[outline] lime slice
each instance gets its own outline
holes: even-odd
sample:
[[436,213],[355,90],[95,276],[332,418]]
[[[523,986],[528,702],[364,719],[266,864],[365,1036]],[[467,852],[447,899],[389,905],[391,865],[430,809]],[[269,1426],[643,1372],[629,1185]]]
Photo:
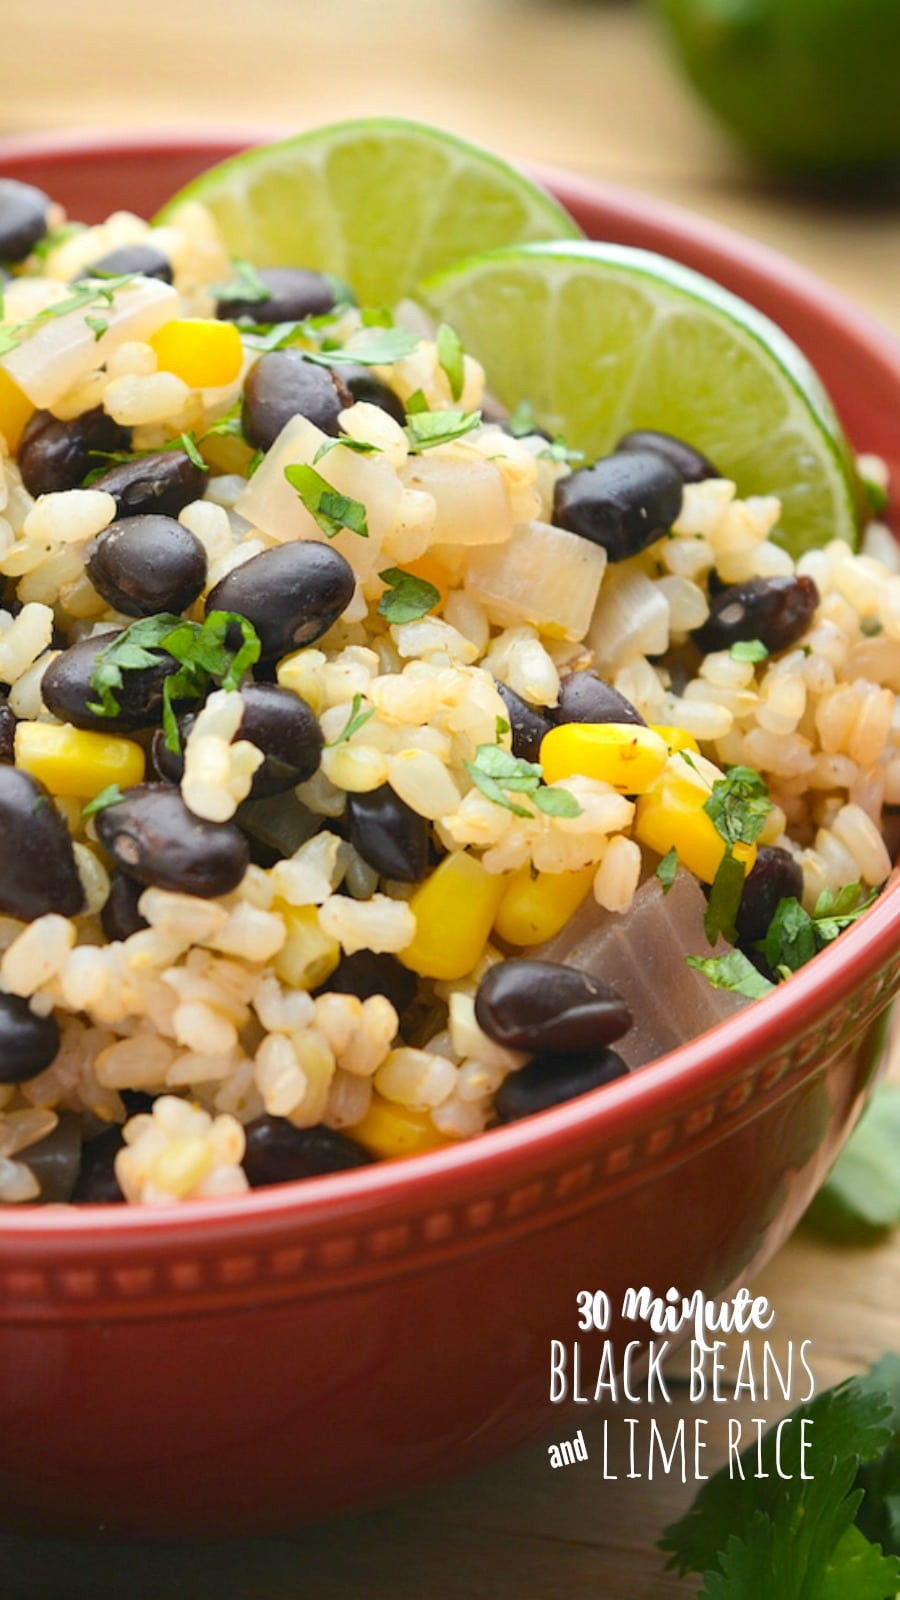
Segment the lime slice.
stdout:
[[485,367],[492,392],[508,407],[528,399],[540,424],[592,458],[611,450],[623,433],[640,426],[661,429],[684,438],[709,457],[743,494],[775,494],[782,500],[781,542],[795,555],[839,536],[857,544],[855,477],[850,449],[822,384],[802,353],[773,322],[710,280],[667,259],[637,249],[584,242],[562,242],[497,250],[454,266],[425,282],[418,294],[431,313],[449,322]]
[[571,217],[543,190],[499,158],[439,130],[404,120],[373,118],[332,125],[244,152],[215,166],[175,195],[154,220],[171,223],[185,201],[202,202],[213,214],[231,251],[259,266],[299,265],[332,272],[350,283],[362,305],[393,304],[424,277],[474,252],[524,241],[582,237]]

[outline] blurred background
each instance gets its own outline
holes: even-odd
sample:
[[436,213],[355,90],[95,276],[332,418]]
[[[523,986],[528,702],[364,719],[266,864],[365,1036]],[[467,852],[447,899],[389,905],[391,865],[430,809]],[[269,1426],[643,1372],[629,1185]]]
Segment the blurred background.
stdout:
[[[0,0],[15,31],[15,71],[8,74],[0,109],[0,133],[21,133],[65,127],[228,125],[292,131],[358,114],[406,115],[440,124],[515,159],[554,164],[644,189],[737,226],[809,264],[900,331],[900,210],[894,198],[845,182],[838,198],[765,175],[712,116],[675,63],[675,36],[705,92],[740,110],[745,131],[765,140],[772,127],[801,142],[810,127],[812,155],[850,155],[860,128],[900,149],[900,96],[882,88],[900,75],[900,6],[896,0],[432,0],[151,0],[110,6],[107,0],[35,0],[28,6]],[[794,86],[803,84],[807,98],[799,105]]]
[[[520,162],[534,161],[636,188],[739,228],[809,266],[900,334],[900,209],[896,187],[868,169],[823,184],[818,158],[833,172],[861,154],[856,138],[867,127],[890,155],[900,156],[900,95],[882,89],[884,67],[900,81],[900,0],[655,0],[408,0],[123,0],[0,0],[14,48],[0,103],[0,135],[36,135],[63,129],[220,127],[263,138],[361,114],[405,115],[441,125]],[[283,1539],[229,1547],[127,1548],[0,1536],[0,1595],[6,1600],[150,1599],[285,1600],[314,1593],[319,1599],[452,1600],[674,1600],[697,1590],[664,1574],[654,1544],[664,1524],[683,1509],[695,1489],[668,1479],[640,1485],[604,1482],[599,1461],[555,1481],[539,1445],[473,1479],[431,1492],[411,1505]],[[779,1340],[813,1338],[818,1385],[825,1387],[900,1343],[897,1236],[863,1251],[835,1248],[801,1232],[754,1286],[777,1306]],[[758,162],[747,151],[774,132],[803,146],[803,177]],[[738,139],[707,109],[710,95],[743,123]],[[702,94],[681,70],[676,36]]]

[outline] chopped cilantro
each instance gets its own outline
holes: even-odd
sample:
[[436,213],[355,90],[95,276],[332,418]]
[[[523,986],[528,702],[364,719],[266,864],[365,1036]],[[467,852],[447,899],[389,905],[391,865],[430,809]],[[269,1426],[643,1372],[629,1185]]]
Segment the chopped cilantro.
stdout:
[[678,866],[678,858],[676,848],[673,846],[660,861],[656,870],[656,877],[660,881],[664,895],[668,893],[674,882]]
[[575,449],[571,449],[567,446],[563,435],[558,435],[543,449],[539,453],[541,458],[557,463],[563,463],[573,465],[581,465],[586,459],[585,452]]
[[[705,1576],[699,1600],[752,1600],[777,1595],[778,1600],[892,1600],[900,1583],[900,1563],[867,1536],[874,1529],[889,1544],[900,1479],[900,1452],[891,1431],[900,1403],[900,1361],[889,1357],[866,1376],[849,1380],[795,1408],[788,1425],[768,1431],[759,1447],[755,1440],[741,1457],[739,1469],[731,1463],[702,1486],[688,1514],[665,1530],[659,1546],[670,1554],[669,1566],[682,1574],[694,1571]],[[794,1461],[793,1476],[778,1472],[778,1461]],[[805,1441],[802,1476],[798,1464],[801,1440]]]
[[85,324],[93,334],[96,343],[108,330],[108,320],[101,317],[85,316]]
[[758,639],[736,641],[730,648],[729,655],[738,662],[757,663],[767,659],[769,655],[768,649],[762,641]]
[[96,814],[112,805],[117,804],[125,798],[123,792],[118,784],[113,784],[106,787],[101,791],[82,808],[82,817],[86,819]]
[[416,620],[426,615],[440,600],[440,591],[432,584],[400,568],[393,567],[380,572],[379,577],[389,585],[389,589],[381,598],[378,605],[378,614],[384,617],[392,624],[402,624]]
[[285,478],[295,490],[317,525],[331,539],[345,529],[365,538],[369,536],[364,504],[336,491],[312,466],[298,463],[289,465],[284,470]]
[[824,890],[810,915],[795,898],[786,898],[779,902],[761,947],[768,963],[775,970],[796,971],[835,938],[872,904],[878,893],[874,889],[865,894],[862,884],[857,882],[835,892]]
[[198,448],[194,437],[189,433],[181,433],[177,442],[185,452],[192,464],[205,472],[208,471],[208,467]]
[[771,809],[771,803],[765,781],[755,772],[746,766],[734,766],[729,768],[725,778],[714,783],[711,794],[703,807],[728,847],[738,843],[753,844],[761,833]]
[[737,941],[735,922],[745,882],[744,864],[736,858],[729,847],[724,853],[712,883],[704,916],[704,928],[709,944],[714,945],[720,934],[732,945]]
[[[74,287],[71,292],[22,322],[14,325],[0,327],[0,355],[7,353],[33,334],[48,321],[102,303],[111,306],[118,291],[132,282],[136,274],[114,275],[102,283],[96,279],[91,279]],[[96,331],[96,323],[103,319],[92,319],[85,317],[86,322],[96,338],[106,331],[105,325],[99,335]]]
[[271,299],[271,291],[259,274],[256,268],[247,260],[237,257],[232,257],[234,276],[229,282],[212,285],[210,291],[217,300],[259,303]]
[[357,342],[352,348],[338,347],[332,350],[306,351],[307,360],[327,367],[358,364],[376,366],[390,366],[410,355],[416,348],[418,341],[415,336],[398,327],[378,328],[368,340]]
[[409,397],[405,407],[407,418],[429,412],[430,408],[426,397],[423,391],[419,388],[414,391]]
[[334,748],[352,737],[375,713],[375,708],[370,708],[361,712],[362,695],[358,692],[353,695],[350,714],[344,727],[337,737],[328,743],[327,748]]
[[462,343],[455,331],[447,323],[442,323],[437,330],[436,339],[437,354],[439,365],[447,377],[452,399],[458,402],[462,394],[464,385],[464,355]]
[[[96,657],[90,685],[99,698],[87,706],[98,716],[115,716],[121,711],[120,695],[124,673],[158,666],[160,651],[179,663],[179,670],[166,677],[163,686],[163,724],[167,749],[174,752],[180,748],[174,705],[179,700],[202,697],[212,682],[229,691],[239,687],[244,675],[260,657],[260,642],[252,625],[238,614],[212,610],[201,624],[166,613],[138,620],[113,639]],[[236,650],[225,642],[231,630],[238,630],[242,642]]]
[[495,720],[495,740],[498,744],[502,737],[511,731],[510,724],[504,717],[498,715]]
[[246,442],[242,424],[242,403],[239,399],[225,414],[207,426],[200,438],[200,442],[210,436],[217,436],[236,437]]
[[362,325],[366,327],[375,327],[390,328],[394,326],[394,316],[392,310],[387,307],[368,307],[362,309],[360,315]]
[[689,967],[703,974],[714,988],[731,991],[752,999],[761,998],[775,987],[760,973],[740,950],[734,949],[720,957],[704,957],[688,956],[685,961]]
[[263,461],[265,454],[263,450],[257,449],[253,454],[247,468],[247,480],[251,479],[254,475]]
[[361,454],[381,453],[381,447],[363,440],[358,440],[345,434],[327,438],[318,449],[313,458],[313,464],[317,463],[333,449],[340,446],[354,453]]
[[[522,818],[532,818],[535,813],[510,799],[510,792],[526,794],[544,814],[573,817],[581,814],[582,808],[575,798],[566,790],[542,788],[542,771],[540,765],[517,758],[497,744],[483,744],[478,747],[474,760],[465,764],[467,772],[478,789],[492,802],[502,806]],[[548,801],[550,795],[556,797]]]
[[537,432],[538,428],[533,408],[530,402],[526,400],[519,403],[508,418],[505,425],[508,432],[515,438],[527,437]]
[[481,411],[466,412],[459,410],[445,409],[432,412],[407,412],[406,432],[412,452],[418,452],[451,442],[462,437],[481,424]]
[[85,225],[77,222],[67,222],[47,232],[42,239],[35,244],[31,253],[38,262],[44,263],[52,251],[60,246],[70,238],[85,231]]

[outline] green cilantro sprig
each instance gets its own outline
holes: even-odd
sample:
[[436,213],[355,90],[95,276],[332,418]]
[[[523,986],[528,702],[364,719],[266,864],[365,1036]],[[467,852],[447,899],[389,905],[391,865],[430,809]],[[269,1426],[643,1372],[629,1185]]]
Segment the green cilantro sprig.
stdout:
[[685,958],[688,967],[703,974],[714,988],[730,991],[751,999],[763,998],[775,986],[755,968],[747,956],[740,949],[733,949],[720,957],[698,957],[690,955]]
[[219,301],[236,301],[250,303],[261,303],[271,298],[271,291],[252,264],[243,258],[232,257],[233,277],[228,282],[210,285],[210,292]]
[[753,845],[762,831],[771,808],[767,787],[759,775],[746,766],[734,766],[729,769],[725,777],[714,784],[704,807],[726,847],[712,885],[704,919],[704,927],[709,944],[714,944],[720,933],[733,945],[736,941],[735,923],[745,879],[744,865],[733,853],[736,844]]
[[662,886],[663,895],[667,894],[673,885],[678,866],[678,858],[676,848],[673,846],[660,861],[655,874]]
[[547,815],[572,818],[581,814],[582,807],[575,797],[565,789],[543,786],[543,775],[540,765],[517,758],[497,744],[483,744],[478,746],[474,760],[465,764],[466,770],[475,785],[489,800],[507,809],[520,818],[530,819],[535,813],[510,798],[510,794],[521,794],[528,797],[539,810]]
[[436,334],[436,346],[439,365],[447,378],[452,399],[457,402],[461,397],[464,385],[464,353],[462,343],[455,331],[447,323],[441,323]]
[[389,585],[388,591],[380,598],[377,610],[390,624],[398,625],[417,620],[428,614],[440,599],[440,591],[431,583],[399,568],[395,567],[380,572],[379,577]]
[[310,465],[298,463],[288,465],[284,470],[285,477],[325,536],[334,539],[344,528],[364,538],[369,538],[365,505],[338,492]]
[[[7,354],[49,321],[88,308],[105,305],[112,307],[116,293],[134,280],[136,274],[130,273],[113,276],[102,281],[91,279],[74,287],[69,294],[19,323],[7,326],[0,326],[0,355]],[[96,339],[100,336],[92,327]]]
[[731,658],[736,661],[755,664],[766,660],[770,653],[766,645],[759,639],[737,641],[731,645],[729,653]]
[[[174,753],[181,748],[174,708],[176,701],[202,697],[213,683],[226,690],[237,690],[245,675],[260,657],[261,645],[254,628],[244,617],[225,611],[211,611],[202,624],[164,613],[138,620],[117,636],[97,656],[90,682],[98,699],[87,704],[94,715],[111,717],[120,714],[124,674],[158,666],[160,651],[178,662],[178,670],[165,678],[163,685],[163,723],[166,747]],[[236,650],[225,642],[232,629],[238,630],[242,642]]]
[[411,453],[417,453],[458,440],[481,425],[482,418],[480,410],[466,412],[455,409],[445,409],[434,411],[411,411],[407,409],[406,433]]
[[331,368],[339,368],[344,365],[385,366],[393,365],[413,353],[418,343],[418,338],[400,327],[378,327],[370,337],[360,341],[351,348],[340,346],[330,349],[313,350],[305,352],[306,358],[315,364]]
[[106,787],[88,802],[82,809],[82,818],[86,819],[97,814],[110,806],[120,803],[125,797],[121,788],[118,784],[113,784]]
[[[670,1555],[669,1568],[704,1574],[699,1600],[893,1600],[900,1583],[900,1446],[900,1359],[888,1356],[867,1374],[829,1389],[794,1410],[787,1428],[764,1435],[758,1464],[756,1442],[741,1456],[741,1473],[726,1467],[702,1486],[688,1514],[665,1530],[659,1546]],[[804,1475],[778,1476],[777,1455],[800,1450],[801,1423],[805,1422]]]
[[810,914],[795,898],[786,898],[779,902],[761,947],[769,967],[783,975],[796,971],[862,915],[877,897],[877,890],[865,891],[861,883],[857,882],[835,891],[823,890]]
[[354,694],[348,719],[344,727],[334,740],[327,743],[326,748],[334,748],[348,740],[375,715],[375,708],[368,708],[364,711],[360,710],[362,703],[362,695],[358,692]]
[[364,440],[357,439],[343,433],[337,436],[326,438],[317,450],[313,458],[313,465],[315,465],[335,448],[341,447],[355,454],[369,454],[382,453],[380,446]]

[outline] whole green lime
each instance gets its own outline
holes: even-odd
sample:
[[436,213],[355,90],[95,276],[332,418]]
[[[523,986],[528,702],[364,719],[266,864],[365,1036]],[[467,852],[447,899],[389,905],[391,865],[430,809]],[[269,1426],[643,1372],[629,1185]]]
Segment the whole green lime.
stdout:
[[900,0],[652,0],[688,76],[707,103],[755,154],[780,166],[820,173],[875,172],[900,165]]

